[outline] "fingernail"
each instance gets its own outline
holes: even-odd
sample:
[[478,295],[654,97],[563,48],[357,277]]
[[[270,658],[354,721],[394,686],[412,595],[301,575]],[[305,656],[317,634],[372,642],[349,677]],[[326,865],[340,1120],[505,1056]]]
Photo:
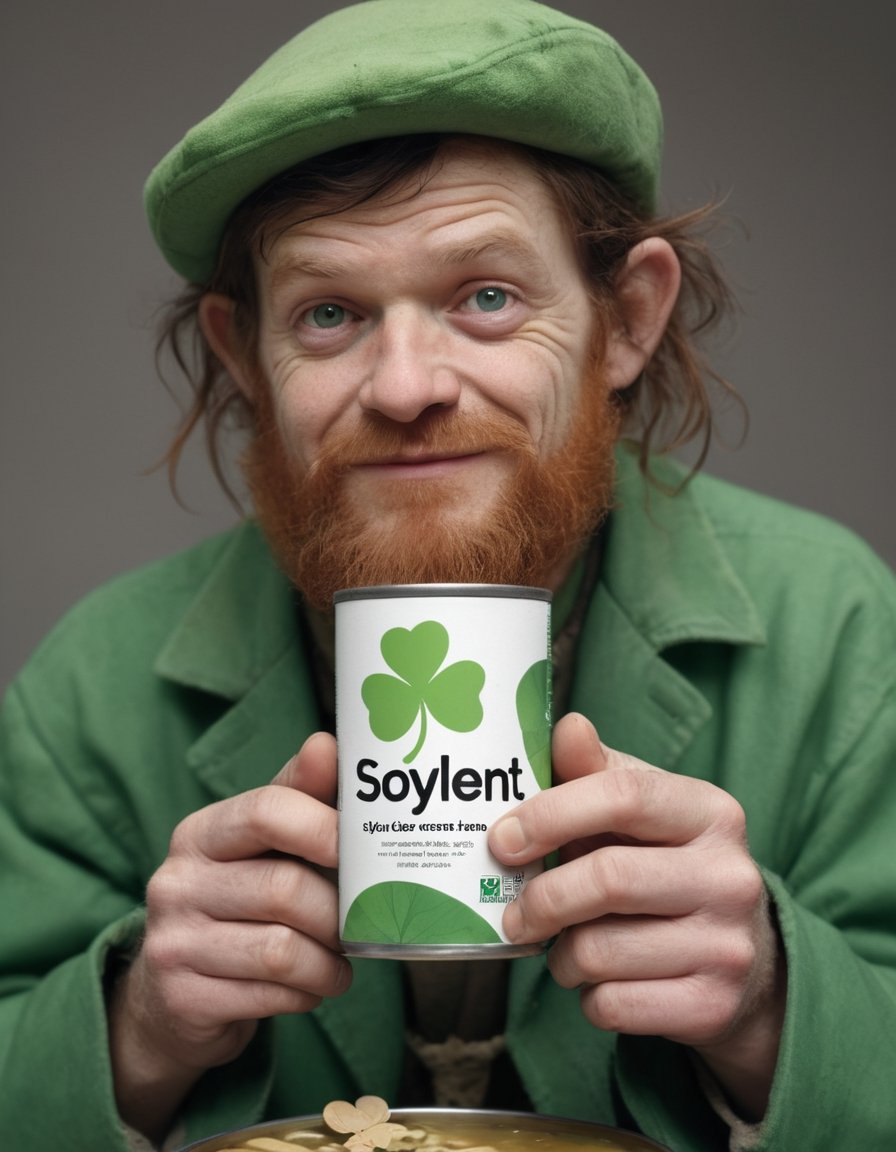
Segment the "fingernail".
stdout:
[[502,924],[504,932],[510,941],[515,941],[522,935],[523,929],[523,918],[517,902],[514,901],[507,905],[504,911]]
[[519,819],[513,816],[509,816],[499,821],[495,826],[492,833],[493,846],[503,855],[517,855],[525,849],[527,841],[523,828]]
[[341,966],[337,976],[337,985],[335,995],[340,995],[350,987],[353,979],[353,970],[349,962],[345,961]]

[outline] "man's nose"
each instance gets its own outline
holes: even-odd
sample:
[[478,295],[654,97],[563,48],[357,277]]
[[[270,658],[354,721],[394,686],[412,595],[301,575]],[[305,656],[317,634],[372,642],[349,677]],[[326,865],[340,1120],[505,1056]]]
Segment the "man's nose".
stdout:
[[364,410],[375,411],[396,422],[411,423],[430,407],[450,407],[457,403],[460,393],[460,382],[457,372],[450,366],[448,354],[451,336],[436,317],[421,309],[409,305],[397,307],[383,318],[371,347],[371,363],[359,393],[359,401]]

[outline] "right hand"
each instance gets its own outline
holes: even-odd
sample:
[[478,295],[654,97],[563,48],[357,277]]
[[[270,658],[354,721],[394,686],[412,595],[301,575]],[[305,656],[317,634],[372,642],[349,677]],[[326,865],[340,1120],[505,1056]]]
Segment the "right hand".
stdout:
[[146,933],[140,948],[110,997],[110,1042],[118,1103],[123,1119],[153,1137],[161,1135],[188,1091],[205,1070],[234,1060],[250,1042],[260,1018],[312,1010],[323,998],[340,995],[351,983],[351,966],[340,952],[336,885],[325,872],[337,865],[336,748],[334,737],[316,732],[268,785],[209,806],[188,816],[175,828],[167,858],[148,882]]

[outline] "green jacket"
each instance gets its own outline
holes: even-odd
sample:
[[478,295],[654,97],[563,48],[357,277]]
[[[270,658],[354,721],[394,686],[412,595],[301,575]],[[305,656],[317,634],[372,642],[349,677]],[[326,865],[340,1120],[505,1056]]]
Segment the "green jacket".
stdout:
[[[896,686],[896,589],[891,573],[852,536],[826,521],[700,476],[675,498],[644,487],[633,461],[625,455],[600,578],[579,644],[571,707],[591,717],[606,742],[666,769],[712,780],[735,795],[746,810],[752,852],[765,871],[785,940],[789,971],[788,1009],[777,1077],[759,1148],[787,1152],[883,1152],[896,1146]],[[306,652],[297,631],[294,598],[251,522],[180,556],[113,582],[77,607],[42,645],[7,694],[0,737],[0,1148],[26,1152],[123,1152],[107,1057],[102,985],[106,956],[138,938],[145,882],[164,857],[173,825],[196,807],[266,782],[318,724]],[[665,1041],[603,1034],[581,1018],[576,994],[555,986],[540,957],[514,962],[508,1004],[507,1046],[537,1109],[637,1127],[679,1152],[726,1148],[728,1131],[705,1101],[686,1050]],[[267,1023],[238,1062],[208,1074],[190,1101],[185,1117],[189,1138],[271,1117],[317,1111],[330,1098],[377,1092],[395,1103],[402,1055],[400,972],[394,962],[361,960],[350,993],[310,1014]]]

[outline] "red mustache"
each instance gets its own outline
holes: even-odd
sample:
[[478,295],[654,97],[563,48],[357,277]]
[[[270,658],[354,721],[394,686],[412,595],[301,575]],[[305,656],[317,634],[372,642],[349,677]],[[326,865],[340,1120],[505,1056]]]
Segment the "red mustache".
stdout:
[[520,423],[509,416],[497,415],[466,417],[452,412],[436,418],[428,417],[405,426],[373,416],[354,429],[330,434],[310,472],[311,477],[318,473],[343,474],[355,466],[410,461],[423,458],[448,458],[487,452],[518,452],[534,454],[535,450],[530,435]]

